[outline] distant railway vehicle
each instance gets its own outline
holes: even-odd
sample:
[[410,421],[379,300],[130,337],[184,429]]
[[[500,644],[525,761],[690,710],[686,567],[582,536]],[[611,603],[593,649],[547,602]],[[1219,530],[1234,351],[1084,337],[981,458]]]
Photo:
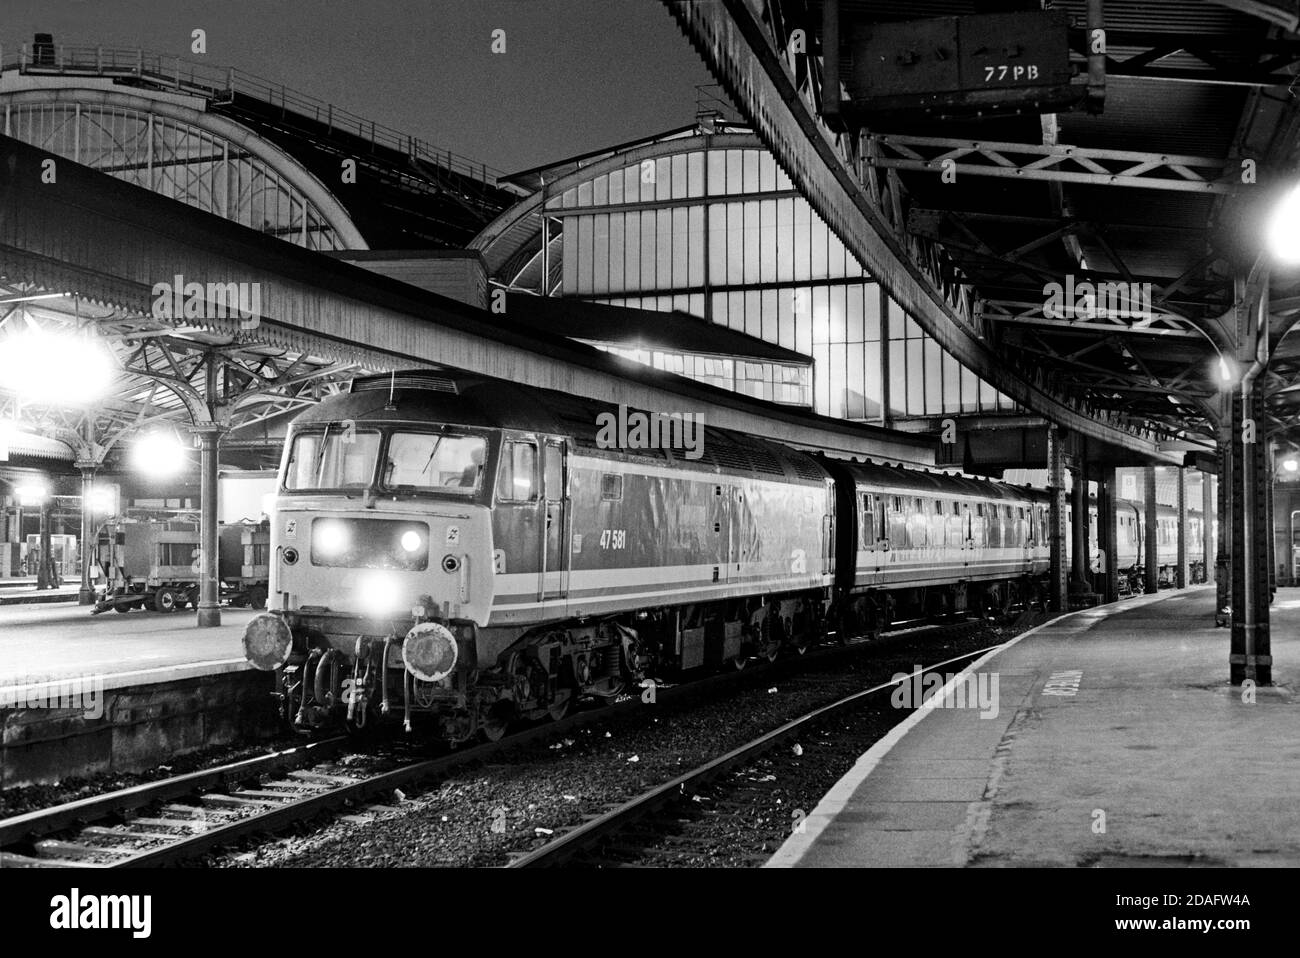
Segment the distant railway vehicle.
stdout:
[[[125,519],[106,524],[98,537],[99,562],[106,575],[106,589],[92,611],[97,613],[113,609],[120,612],[143,608],[165,613],[199,605],[200,531],[197,520],[179,519],[148,521]],[[219,531],[219,554],[220,598],[233,604],[265,608],[268,585],[269,530],[266,524],[235,523],[222,526]]]
[[580,697],[610,698],[647,675],[775,656],[783,647],[803,649],[832,631],[879,628],[899,618],[967,609],[1005,609],[1041,595],[1048,565],[1045,493],[939,473],[833,460],[749,436],[705,426],[703,455],[694,460],[665,449],[601,449],[596,440],[601,404],[470,376],[412,373],[356,380],[349,393],[328,399],[295,419],[287,440],[271,532],[271,611],[251,621],[244,637],[248,660],[275,673],[284,716],[302,729],[344,721],[355,727],[377,717],[432,715],[448,740],[500,736],[513,719],[561,716]]

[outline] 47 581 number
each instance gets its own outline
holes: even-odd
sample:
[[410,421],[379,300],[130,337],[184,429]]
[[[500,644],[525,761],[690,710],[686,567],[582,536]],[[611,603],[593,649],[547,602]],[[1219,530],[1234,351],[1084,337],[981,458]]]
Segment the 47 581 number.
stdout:
[[626,531],[621,529],[613,530],[607,529],[602,531],[600,538],[600,548],[612,550],[622,549],[626,549]]

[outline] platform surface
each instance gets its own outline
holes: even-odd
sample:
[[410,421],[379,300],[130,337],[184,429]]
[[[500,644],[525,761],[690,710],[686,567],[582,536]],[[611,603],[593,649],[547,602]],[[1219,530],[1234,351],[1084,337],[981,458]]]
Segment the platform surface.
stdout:
[[1275,686],[1256,690],[1253,705],[1228,684],[1229,632],[1213,626],[1214,589],[1203,586],[1086,610],[1055,620],[973,666],[973,672],[998,677],[998,715],[982,719],[979,708],[920,709],[861,758],[768,863],[769,867],[1194,866],[1300,866],[1300,698],[1295,694],[1300,658],[1300,588],[1279,589],[1270,617]]
[[0,606],[0,687],[10,688],[72,677],[102,676],[104,688],[142,685],[247,668],[241,642],[245,623],[256,613],[247,609],[223,608],[221,627],[197,629],[193,610],[166,614],[149,611],[107,612],[92,616],[89,605],[59,604]]

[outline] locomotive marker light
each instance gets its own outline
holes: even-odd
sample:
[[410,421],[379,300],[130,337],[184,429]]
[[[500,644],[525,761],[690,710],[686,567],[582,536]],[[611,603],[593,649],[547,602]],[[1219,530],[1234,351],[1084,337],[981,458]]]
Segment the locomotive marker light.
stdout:
[[1300,185],[1296,185],[1284,196],[1273,213],[1267,229],[1267,243],[1270,251],[1277,260],[1286,264],[1300,264]]
[[427,622],[414,626],[406,635],[402,648],[403,661],[408,672],[422,681],[436,682],[452,674],[458,660],[458,647],[454,635],[444,626],[437,623]]

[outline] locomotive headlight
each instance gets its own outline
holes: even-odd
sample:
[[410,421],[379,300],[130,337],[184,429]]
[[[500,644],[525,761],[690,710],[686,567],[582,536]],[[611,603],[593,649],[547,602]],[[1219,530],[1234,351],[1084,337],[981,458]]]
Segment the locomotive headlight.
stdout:
[[371,574],[361,579],[357,595],[361,610],[368,615],[378,617],[388,615],[405,606],[400,585],[393,577],[382,574]]
[[319,554],[326,556],[336,556],[345,551],[349,543],[349,532],[345,524],[335,521],[323,521],[315,524],[313,531],[316,550]]
[[423,544],[423,540],[419,533],[413,530],[408,530],[401,536],[400,543],[403,549],[409,553],[414,553],[420,550]]

